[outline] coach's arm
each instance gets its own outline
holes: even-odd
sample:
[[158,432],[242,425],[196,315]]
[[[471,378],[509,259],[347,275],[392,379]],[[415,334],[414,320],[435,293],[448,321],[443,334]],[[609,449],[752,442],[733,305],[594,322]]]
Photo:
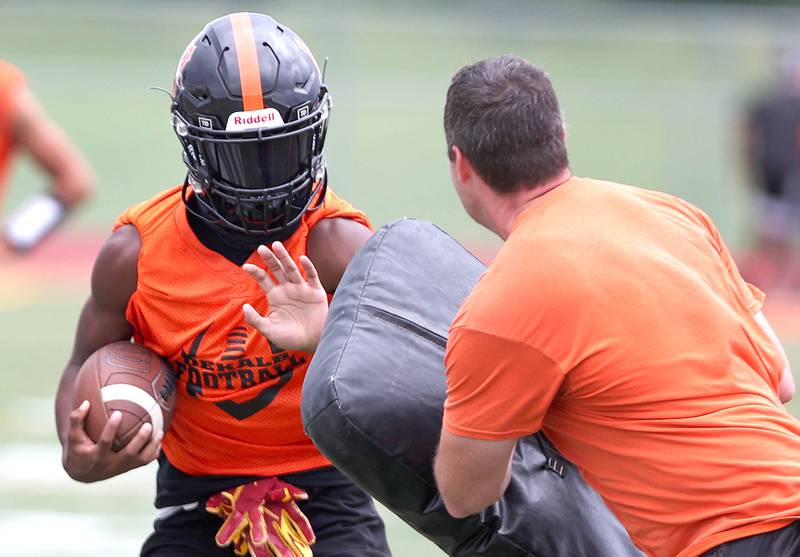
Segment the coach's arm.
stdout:
[[444,405],[443,428],[433,471],[444,503],[452,516],[463,517],[480,511],[500,498],[508,486],[511,474],[511,461],[518,440],[540,430],[546,413],[564,380],[564,374],[556,363],[533,346],[504,334],[496,334],[480,324],[475,325],[477,313],[472,305],[470,313],[457,316],[450,328],[445,358],[447,393]]
[[778,396],[782,403],[786,403],[794,398],[796,389],[794,380],[789,360],[779,339],[764,315],[760,310],[754,317],[756,321],[777,347],[785,363],[784,368],[781,373],[781,377],[778,392]]
[[483,440],[464,437],[448,432],[445,426],[442,431],[434,466],[435,477],[444,503],[448,511],[453,517],[460,518],[477,513],[500,499],[510,482],[512,458],[517,440]]

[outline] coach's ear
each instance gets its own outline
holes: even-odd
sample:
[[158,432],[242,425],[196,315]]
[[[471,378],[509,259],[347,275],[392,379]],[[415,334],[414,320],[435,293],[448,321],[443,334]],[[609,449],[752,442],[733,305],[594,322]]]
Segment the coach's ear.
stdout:
[[455,145],[451,147],[451,172],[454,183],[461,184],[469,181],[476,173],[472,164],[460,148]]

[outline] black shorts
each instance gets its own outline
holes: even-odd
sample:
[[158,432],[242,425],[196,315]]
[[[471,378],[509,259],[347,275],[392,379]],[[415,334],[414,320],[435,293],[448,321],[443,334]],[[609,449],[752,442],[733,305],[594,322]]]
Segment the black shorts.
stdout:
[[780,529],[740,539],[725,543],[705,553],[700,557],[793,557],[800,556],[800,521],[796,521]]
[[[391,556],[382,520],[378,514],[370,497],[342,474],[333,468],[313,472],[281,477],[286,481],[306,491],[310,499],[298,504],[313,527],[317,540],[312,549],[315,557],[382,557]],[[205,511],[203,503],[190,510],[181,510],[154,523],[154,531],[144,543],[140,557],[230,557],[234,555],[232,548],[218,548],[213,538],[222,524],[222,519]]]

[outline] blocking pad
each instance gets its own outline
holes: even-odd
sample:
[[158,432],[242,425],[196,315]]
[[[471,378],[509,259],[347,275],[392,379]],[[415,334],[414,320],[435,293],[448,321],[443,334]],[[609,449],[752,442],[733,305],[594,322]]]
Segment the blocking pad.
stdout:
[[443,231],[428,222],[404,219],[385,225],[359,251],[346,270],[333,299],[322,338],[308,370],[303,390],[302,411],[305,429],[320,450],[345,474],[449,555],[498,557],[547,556],[639,556],[623,528],[575,468],[539,433],[521,440],[514,455],[512,481],[501,500],[478,514],[459,520],[448,515],[435,486],[432,463],[442,424],[445,393],[444,355],[448,325],[486,267]]

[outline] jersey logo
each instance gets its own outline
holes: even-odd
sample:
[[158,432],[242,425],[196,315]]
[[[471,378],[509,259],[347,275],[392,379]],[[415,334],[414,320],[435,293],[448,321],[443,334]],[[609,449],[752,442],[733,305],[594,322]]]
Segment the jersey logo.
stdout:
[[236,392],[263,383],[264,387],[253,397],[245,401],[222,400],[213,403],[236,420],[244,420],[267,407],[275,398],[283,386],[291,380],[296,367],[305,364],[306,358],[296,356],[270,342],[271,354],[266,357],[261,356],[253,357],[246,354],[245,347],[248,334],[245,326],[232,328],[226,340],[222,354],[216,360],[207,360],[198,357],[199,348],[209,328],[200,332],[195,338],[188,349],[181,350],[181,355],[171,362],[177,380],[185,385],[186,391],[192,397],[202,397],[207,390],[213,390],[216,396],[222,391]]

